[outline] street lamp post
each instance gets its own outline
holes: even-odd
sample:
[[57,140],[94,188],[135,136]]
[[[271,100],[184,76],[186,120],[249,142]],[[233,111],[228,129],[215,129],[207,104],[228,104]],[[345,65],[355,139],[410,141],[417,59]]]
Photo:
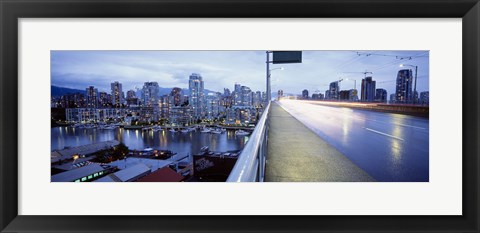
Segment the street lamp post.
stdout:
[[271,100],[270,79],[270,67],[269,69],[270,63],[270,55],[271,51],[266,51],[266,71],[267,75],[266,80],[266,88],[267,94],[266,92],[267,100],[267,104],[268,106],[268,102]]
[[266,79],[267,101],[268,103],[271,99],[271,71],[279,69],[279,70],[283,70],[284,69],[283,67],[279,67],[271,69],[270,70],[270,65],[271,61],[270,60],[270,56],[269,54],[273,52],[271,51],[266,51],[266,71],[267,75]]
[[417,75],[418,71],[418,66],[415,65],[401,64],[400,67],[406,67],[404,66],[414,67],[415,69],[415,79],[414,84],[413,99],[413,104],[417,104],[416,103],[415,95],[416,91]]

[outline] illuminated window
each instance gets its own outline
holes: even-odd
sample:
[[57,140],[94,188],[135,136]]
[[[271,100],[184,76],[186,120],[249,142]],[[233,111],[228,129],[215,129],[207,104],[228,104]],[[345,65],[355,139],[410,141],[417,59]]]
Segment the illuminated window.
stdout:
[[87,180],[87,177],[83,177],[81,180],[82,182]]
[[80,179],[78,179],[73,182],[80,182]]

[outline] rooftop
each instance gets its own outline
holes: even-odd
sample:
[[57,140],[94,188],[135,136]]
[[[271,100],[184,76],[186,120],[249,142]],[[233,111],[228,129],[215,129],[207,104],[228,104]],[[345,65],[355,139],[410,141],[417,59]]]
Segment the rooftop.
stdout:
[[136,165],[141,163],[149,167],[150,167],[151,171],[155,171],[160,168],[167,166],[173,162],[171,161],[155,159],[140,158],[134,157],[128,157],[125,161],[125,159],[118,160],[110,163],[107,165],[114,166],[115,166],[122,170]]
[[130,167],[114,173],[115,176],[119,178],[122,182],[125,182],[133,180],[137,177],[146,174],[150,173],[150,167],[147,166],[147,165],[140,163],[134,166]]
[[183,181],[184,177],[168,167],[164,167],[144,177],[140,178],[137,182],[178,182]]
[[81,155],[85,155],[94,153],[101,150],[109,148],[113,146],[118,146],[119,142],[115,140],[111,140],[111,141],[100,142],[98,143],[85,145],[54,151],[51,152],[51,163],[56,162],[60,160],[65,160],[72,159],[73,155],[77,154]]
[[51,178],[51,182],[71,182],[86,176],[105,170],[106,169],[97,164],[92,164],[85,166],[75,169],[61,173],[54,175]]

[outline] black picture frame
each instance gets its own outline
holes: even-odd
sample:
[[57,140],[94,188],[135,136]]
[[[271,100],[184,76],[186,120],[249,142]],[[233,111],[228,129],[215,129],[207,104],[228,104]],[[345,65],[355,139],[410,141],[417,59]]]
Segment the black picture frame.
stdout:
[[[225,0],[122,0],[118,1],[98,0],[0,0],[1,32],[0,127],[0,232],[268,232],[385,232],[479,232],[479,155],[478,151],[479,113],[479,82],[480,6],[477,0]],[[462,150],[463,156],[463,216],[457,216],[30,216],[18,215],[18,116],[18,18],[60,18],[67,18],[180,17],[213,17],[217,18],[230,17],[289,18],[293,17],[380,18],[462,18],[463,62],[462,104],[463,110]]]

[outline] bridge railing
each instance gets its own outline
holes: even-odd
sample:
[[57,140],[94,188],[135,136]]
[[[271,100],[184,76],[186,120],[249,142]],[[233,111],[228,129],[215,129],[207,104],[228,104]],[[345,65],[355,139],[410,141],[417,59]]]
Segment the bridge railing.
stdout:
[[265,164],[267,151],[268,129],[268,122],[270,111],[270,102],[269,102],[249,139],[238,158],[236,163],[229,176],[226,182],[263,182],[265,174]]

